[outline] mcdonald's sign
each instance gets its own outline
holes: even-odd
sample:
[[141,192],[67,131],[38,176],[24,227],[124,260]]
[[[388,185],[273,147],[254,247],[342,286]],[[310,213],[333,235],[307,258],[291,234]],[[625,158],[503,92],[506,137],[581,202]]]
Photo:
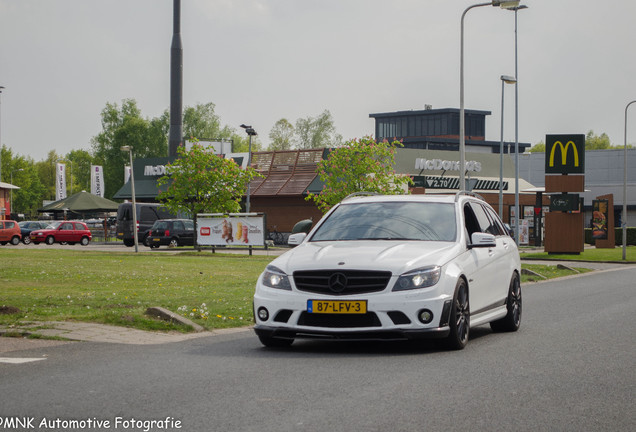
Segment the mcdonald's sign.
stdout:
[[549,173],[572,174],[580,174],[584,173],[585,163],[585,135],[582,134],[578,135],[546,135],[545,171],[547,175]]

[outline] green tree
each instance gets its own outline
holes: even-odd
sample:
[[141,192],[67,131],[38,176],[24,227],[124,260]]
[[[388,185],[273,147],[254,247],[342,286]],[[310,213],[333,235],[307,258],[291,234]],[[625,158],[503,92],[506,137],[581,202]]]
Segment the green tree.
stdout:
[[606,133],[603,133],[599,136],[594,134],[593,130],[589,130],[586,136],[585,142],[585,146],[586,150],[601,150],[614,148],[611,144],[610,140]]
[[94,153],[94,163],[103,166],[105,190],[105,197],[110,198],[122,187],[124,179],[124,166],[128,164],[128,155],[120,150],[123,145],[130,145],[134,150],[134,156],[142,158],[167,156],[168,144],[165,115],[158,119],[151,120],[142,117],[139,109],[134,99],[125,99],[119,109],[117,104],[107,103],[101,114],[102,118],[102,131],[92,139],[92,146]]
[[295,130],[293,126],[287,119],[283,118],[278,120],[270,131],[269,136],[270,139],[269,150],[290,150],[292,147]]
[[42,200],[55,201],[55,174],[56,164],[60,157],[55,150],[50,150],[46,159],[35,163],[35,167],[40,181],[45,189]]
[[308,117],[304,119],[297,119],[295,127],[295,146],[300,149],[310,149],[330,147],[339,147],[342,143],[342,136],[337,134],[331,114],[327,109],[316,118]]
[[214,154],[207,148],[201,145],[193,138],[194,143],[189,151],[182,147],[178,148],[178,159],[166,166],[167,175],[159,178],[158,184],[161,189],[157,199],[162,202],[174,213],[188,213],[194,220],[196,225],[197,213],[230,213],[240,211],[240,202],[247,188],[248,183],[255,177],[261,175],[249,167],[244,170],[231,160],[220,157]]
[[19,167],[20,171],[16,170],[14,173],[14,184],[21,189],[13,191],[13,213],[23,213],[27,219],[37,218],[38,214],[37,210],[42,207],[43,203],[42,198],[47,194],[47,189],[41,182],[36,167],[32,160],[28,159],[20,158],[15,167]]
[[[249,147],[249,141],[246,135],[226,125],[222,126],[220,118],[215,112],[215,104],[210,102],[206,104],[198,104],[193,107],[186,107],[183,114],[183,128],[184,136],[189,137],[196,137],[207,140],[233,140],[233,152],[247,152]],[[252,138],[252,151],[259,151],[261,146],[257,138]]]
[[532,146],[528,151],[531,153],[536,153],[545,152],[545,143],[542,141]]
[[347,196],[355,192],[375,192],[383,194],[402,194],[406,193],[407,186],[413,184],[412,179],[407,176],[397,174],[394,169],[394,155],[397,147],[402,147],[401,143],[397,141],[390,142],[385,141],[378,143],[371,137],[349,140],[342,147],[332,150],[327,158],[319,162],[317,166],[317,173],[325,184],[322,191],[318,194],[309,194],[306,200],[313,200],[324,213]]

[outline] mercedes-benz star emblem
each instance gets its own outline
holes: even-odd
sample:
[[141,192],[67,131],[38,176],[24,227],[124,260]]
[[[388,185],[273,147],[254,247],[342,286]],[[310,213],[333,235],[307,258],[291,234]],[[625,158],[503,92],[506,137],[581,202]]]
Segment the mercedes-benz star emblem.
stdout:
[[345,274],[341,273],[334,273],[329,277],[328,285],[331,291],[335,293],[340,293],[344,291],[347,285],[347,278]]

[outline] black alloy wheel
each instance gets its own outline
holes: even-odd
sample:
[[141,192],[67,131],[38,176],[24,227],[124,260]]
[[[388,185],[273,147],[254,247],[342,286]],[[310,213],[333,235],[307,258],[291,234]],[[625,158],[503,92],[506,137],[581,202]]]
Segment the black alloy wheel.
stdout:
[[492,330],[496,332],[513,332],[518,330],[520,326],[522,313],[522,295],[519,277],[516,272],[512,278],[510,283],[507,300],[506,299],[507,314],[504,318],[490,323]]
[[448,348],[456,350],[460,350],[464,348],[468,342],[470,331],[470,313],[468,292],[468,288],[464,279],[460,278],[456,286],[451,310],[450,323],[450,334],[446,340]]

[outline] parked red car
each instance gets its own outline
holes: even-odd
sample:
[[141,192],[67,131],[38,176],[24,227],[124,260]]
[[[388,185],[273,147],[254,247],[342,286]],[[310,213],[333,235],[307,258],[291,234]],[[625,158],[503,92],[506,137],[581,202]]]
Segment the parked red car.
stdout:
[[13,246],[19,244],[21,237],[21,232],[17,222],[12,220],[0,220],[0,244],[5,245],[10,242]]
[[44,242],[50,245],[56,243],[66,243],[70,245],[78,243],[84,246],[88,245],[92,237],[91,233],[85,223],[77,221],[54,221],[47,228],[33,231],[30,234],[30,239],[34,244],[38,244]]

